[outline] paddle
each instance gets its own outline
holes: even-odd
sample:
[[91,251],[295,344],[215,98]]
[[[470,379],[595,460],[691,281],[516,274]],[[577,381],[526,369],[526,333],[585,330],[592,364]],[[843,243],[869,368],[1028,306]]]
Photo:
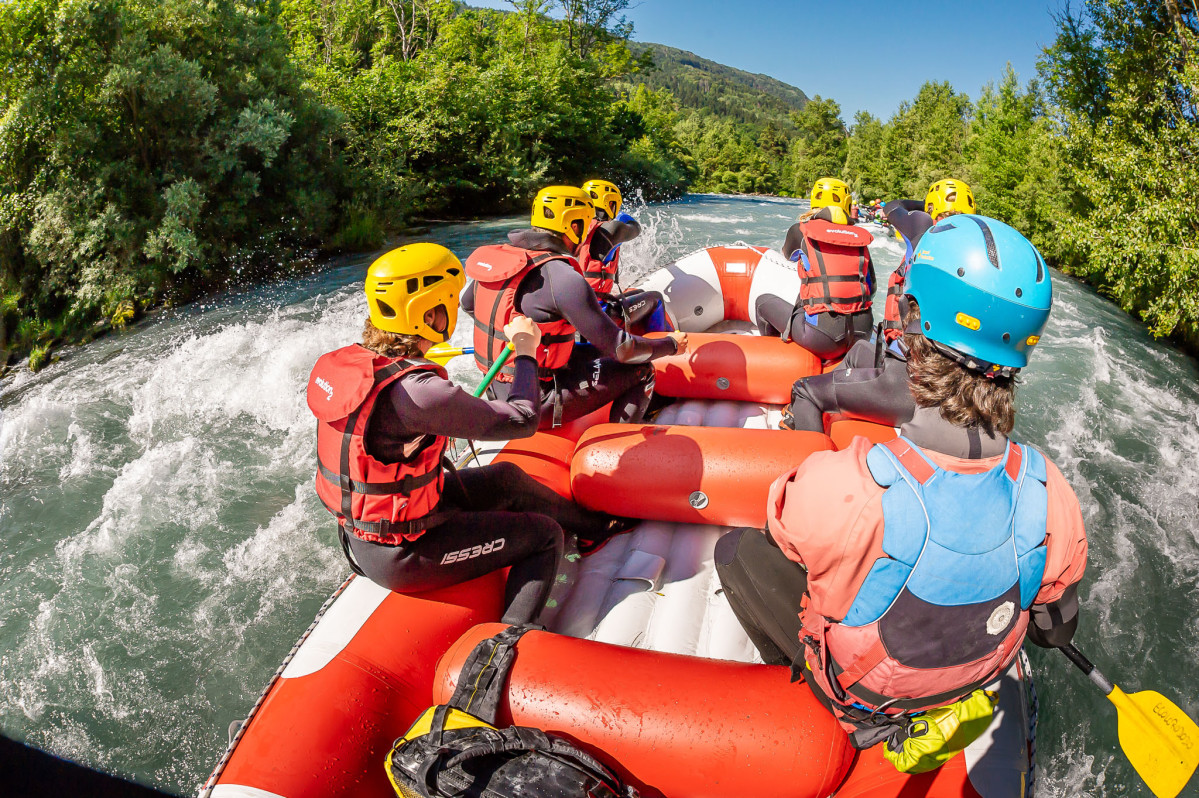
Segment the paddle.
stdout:
[[473,396],[477,398],[481,396],[508,360],[514,350],[513,344],[509,342],[498,357],[485,375],[481,383],[473,392]]
[[1074,646],[1069,644],[1058,649],[1097,685],[1118,709],[1118,735],[1121,746],[1130,762],[1157,798],[1175,798],[1186,785],[1199,764],[1199,726],[1171,701],[1153,690],[1127,694],[1112,683]]
[[444,344],[437,344],[431,348],[425,355],[426,359],[431,360],[443,366],[450,360],[456,357],[467,354],[471,354],[475,351],[473,347],[450,347]]

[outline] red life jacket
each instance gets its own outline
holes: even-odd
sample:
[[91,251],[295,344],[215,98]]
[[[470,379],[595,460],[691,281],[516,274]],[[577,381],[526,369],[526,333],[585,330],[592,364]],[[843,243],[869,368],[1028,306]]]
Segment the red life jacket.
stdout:
[[317,495],[346,531],[363,540],[391,545],[418,538],[425,531],[421,520],[432,512],[441,497],[443,481],[442,460],[448,441],[445,436],[427,435],[413,442],[413,453],[402,462],[384,463],[366,452],[363,438],[379,393],[407,373],[427,369],[446,379],[446,370],[429,361],[387,358],[354,343],[321,356],[312,370],[307,387],[307,404],[318,420],[317,437],[318,468],[315,482]]
[[810,315],[822,312],[854,313],[871,307],[872,287],[869,283],[872,267],[868,246],[873,239],[870,233],[859,227],[813,219],[801,225],[800,229],[804,237],[800,275],[801,285],[799,304],[804,313]]
[[595,234],[602,224],[597,220],[593,220],[582,240],[577,251],[581,271],[588,283],[597,294],[612,294],[618,272],[619,256],[619,247],[612,255],[610,260],[606,263],[601,259],[596,258],[591,255],[591,245]]
[[[552,260],[564,260],[578,271],[579,265],[575,257],[554,252],[527,250],[508,245],[492,245],[478,248],[468,258],[465,265],[466,276],[476,280],[474,318],[474,357],[478,368],[486,374],[508,342],[502,328],[517,314],[515,305],[518,288],[525,277],[535,269]],[[549,322],[536,322],[543,335],[536,356],[537,363],[543,374],[566,366],[574,345],[576,330],[567,320],[561,319]],[[509,362],[496,377],[497,381],[512,382],[514,367]]]
[[[1031,606],[1041,587],[1046,559],[1047,469],[1044,457],[1034,449],[1009,442],[1006,457],[989,471],[968,475],[942,470],[905,437],[872,447],[866,459],[872,478],[887,491],[883,499],[885,530],[880,557],[858,589],[846,614],[838,620],[828,618],[815,606],[804,606],[802,637],[815,686],[832,700],[835,715],[850,732],[872,711],[913,713],[955,702],[993,679],[1009,667],[1024,639]],[[852,706],[855,702],[869,708],[864,714]]]

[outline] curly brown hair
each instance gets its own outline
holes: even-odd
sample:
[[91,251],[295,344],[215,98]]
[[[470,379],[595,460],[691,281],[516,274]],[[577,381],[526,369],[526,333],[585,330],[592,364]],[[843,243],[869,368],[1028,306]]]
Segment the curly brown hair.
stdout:
[[[1017,381],[1015,377],[989,377],[964,367],[939,352],[931,341],[919,333],[905,333],[904,340],[909,351],[908,362],[909,387],[916,404],[921,407],[938,407],[943,418],[959,427],[980,427],[990,434],[1009,435],[1014,425],[1015,406],[1014,397]],[[912,321],[919,323],[919,305],[909,297],[907,313],[904,318],[905,330]]]
[[419,347],[424,339],[419,336],[394,333],[382,330],[376,327],[368,317],[365,322],[362,338],[362,346],[380,355],[392,358],[415,358],[423,356]]

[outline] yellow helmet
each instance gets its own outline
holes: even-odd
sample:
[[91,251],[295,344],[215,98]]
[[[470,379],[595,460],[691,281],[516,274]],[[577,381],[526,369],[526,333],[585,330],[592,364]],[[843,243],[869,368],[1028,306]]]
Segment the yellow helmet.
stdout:
[[573,186],[550,186],[539,191],[533,202],[531,225],[536,228],[544,229],[563,234],[574,244],[580,243],[589,222],[595,218],[595,209],[588,194],[581,188]]
[[[389,251],[374,261],[369,267],[365,283],[365,291],[372,323],[381,330],[394,333],[419,336],[435,343],[448,341],[454,330],[459,306],[459,295],[465,284],[465,275],[460,261],[449,249],[434,243],[414,243]],[[438,332],[425,322],[425,314],[439,306],[445,307],[448,323],[444,332]]]
[[925,200],[925,211],[935,220],[944,213],[954,211],[969,214],[978,213],[971,189],[964,181],[952,179],[943,179],[934,183],[930,188]]
[[840,179],[829,177],[825,177],[816,181],[811,192],[811,207],[815,209],[832,205],[840,207],[847,215],[850,211],[851,203],[851,193],[848,185]]
[[622,206],[622,194],[616,185],[606,180],[591,180],[584,183],[582,187],[589,196],[595,206],[597,212],[602,211],[607,214],[608,219],[615,219],[619,213]]

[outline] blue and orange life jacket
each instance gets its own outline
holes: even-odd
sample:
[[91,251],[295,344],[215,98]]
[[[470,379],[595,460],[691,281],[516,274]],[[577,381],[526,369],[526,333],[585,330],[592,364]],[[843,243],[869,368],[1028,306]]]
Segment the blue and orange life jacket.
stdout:
[[[804,612],[804,637],[807,660],[818,688],[837,704],[896,712],[916,712],[952,703],[997,677],[1009,666],[1023,642],[1032,603],[1040,590],[1046,561],[1047,477],[1045,458],[1035,449],[1009,442],[1005,457],[997,466],[980,474],[963,474],[939,468],[905,437],[872,447],[866,461],[874,480],[886,489],[881,500],[884,519],[883,556],[875,562],[841,620]],[[837,714],[848,731],[853,729],[852,714]]]

